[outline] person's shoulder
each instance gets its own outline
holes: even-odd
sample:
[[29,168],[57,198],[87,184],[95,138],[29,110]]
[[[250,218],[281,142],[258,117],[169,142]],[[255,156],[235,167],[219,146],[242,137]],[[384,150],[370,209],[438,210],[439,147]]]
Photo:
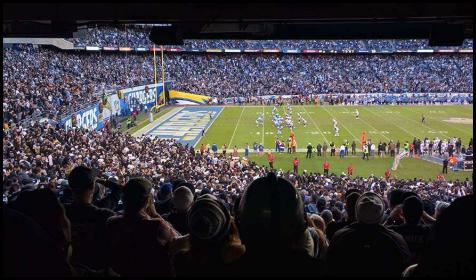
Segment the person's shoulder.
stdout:
[[94,205],[91,205],[91,210],[97,215],[105,219],[107,219],[110,217],[115,216],[115,212],[110,209],[106,208],[101,208]]
[[108,225],[113,225],[118,223],[124,220],[124,217],[121,215],[114,215],[116,216],[112,216],[107,219],[107,221],[106,221]]
[[403,224],[399,224],[401,225],[392,225],[386,226],[386,228],[391,230],[397,232],[403,228],[404,227]]
[[[398,232],[394,230],[382,225],[379,225],[379,232],[384,235],[389,237],[389,238],[398,242],[405,242],[405,241],[402,235]],[[399,229],[401,229],[401,224]],[[394,226],[397,227],[399,226]]]

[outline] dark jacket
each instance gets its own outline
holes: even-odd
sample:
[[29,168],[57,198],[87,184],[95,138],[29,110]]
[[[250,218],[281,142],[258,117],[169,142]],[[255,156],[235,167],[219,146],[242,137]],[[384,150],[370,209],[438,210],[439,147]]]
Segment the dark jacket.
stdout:
[[173,207],[173,203],[171,198],[168,198],[168,199],[161,201],[155,203],[155,206],[157,213],[161,215],[166,214],[171,212]]
[[2,226],[3,239],[2,248],[3,264],[2,275],[5,277],[72,277],[72,271],[61,252],[55,249],[57,247],[50,234],[43,229],[40,225],[27,215],[12,209],[7,206],[2,209],[3,215]]
[[108,237],[106,236],[105,227],[107,219],[115,214],[109,209],[103,208],[99,208],[91,204],[73,202],[70,204],[65,204],[66,213],[71,223],[72,243],[73,250],[72,261],[75,264],[81,264],[93,269],[100,269],[105,267],[107,263],[106,254],[106,241]]
[[401,235],[381,225],[368,225],[360,223],[354,223],[336,232],[330,243],[327,253],[327,257],[328,269],[332,276],[350,276],[354,277],[373,276],[388,276],[399,277],[407,265],[410,253],[407,244]]
[[326,228],[326,236],[328,240],[332,240],[333,237],[336,232],[352,223],[347,221],[346,221],[343,221],[339,222],[328,224],[331,225]]
[[187,222],[187,213],[183,213],[173,212],[171,213],[163,216],[180,234],[184,235],[189,233],[189,230]]
[[231,272],[233,276],[272,276],[276,277],[295,276],[309,276],[316,277],[325,275],[326,273],[325,267],[320,260],[310,257],[307,253],[294,250],[282,250],[276,249],[263,252],[264,253],[254,253],[247,251],[245,253],[242,257],[232,264]]
[[431,229],[429,226],[420,224],[409,224],[405,223],[400,225],[394,226],[390,226],[389,228],[400,234],[404,238],[408,245],[411,255],[410,263],[413,264],[418,262],[418,259],[421,254],[423,250]]
[[93,204],[98,207],[101,208],[106,208],[114,211],[117,210],[119,200],[121,199],[122,195],[122,191],[121,187],[115,184],[110,183],[108,186],[110,193],[108,194],[103,198],[99,200],[94,201]]
[[171,241],[178,236],[171,226],[164,219],[160,218],[137,217],[113,216],[107,222],[107,230],[109,238],[109,254],[108,259],[112,269],[116,272],[125,277],[132,276],[172,276],[171,257],[168,251],[168,246]]

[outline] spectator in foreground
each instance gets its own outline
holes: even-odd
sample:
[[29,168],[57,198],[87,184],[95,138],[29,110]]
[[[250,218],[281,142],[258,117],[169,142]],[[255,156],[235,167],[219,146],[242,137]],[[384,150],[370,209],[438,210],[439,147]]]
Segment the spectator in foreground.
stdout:
[[450,204],[446,202],[438,201],[436,204],[435,210],[434,217],[436,220],[439,219],[439,218],[442,213]]
[[294,186],[285,179],[276,177],[275,173],[269,173],[266,177],[255,179],[246,190],[240,202],[239,225],[240,236],[246,248],[246,252],[238,261],[233,264],[233,275],[247,275],[288,276],[292,275],[307,276],[321,275],[325,272],[321,262],[309,256],[304,247],[305,234],[307,227],[305,220],[303,203]]
[[318,251],[317,258],[324,260],[326,255],[327,249],[329,246],[329,240],[326,236],[325,234],[326,224],[322,218],[322,217],[316,214],[312,214],[310,218],[316,232],[319,237],[319,246]]
[[20,212],[9,207],[4,207],[3,211],[3,231],[3,241],[2,246],[3,268],[2,275],[6,277],[67,277],[73,275],[73,271],[61,252],[57,250],[57,241],[40,225],[28,216]]
[[158,214],[161,215],[165,214],[170,213],[173,207],[172,195],[173,185],[170,183],[166,183],[161,186],[157,195],[158,200],[155,204],[155,208]]
[[384,202],[382,198],[376,194],[371,192],[366,192],[360,196],[356,203],[356,213],[357,223],[354,223],[336,232],[330,243],[327,254],[327,260],[329,273],[333,276],[358,276],[362,277],[383,276],[392,276],[396,277],[400,276],[407,264],[410,253],[407,245],[402,236],[391,230],[381,225],[384,211]]
[[187,214],[193,202],[193,198],[194,198],[193,194],[189,188],[185,186],[181,186],[176,189],[173,193],[173,199],[172,197],[173,205],[173,209],[171,213],[163,216],[180,234],[184,235],[189,233],[189,229],[187,223]]
[[107,228],[109,243],[109,254],[108,259],[113,270],[124,277],[133,276],[172,276],[172,269],[170,263],[170,256],[168,250],[168,245],[179,236],[170,224],[158,215],[152,216],[146,213],[155,210],[151,193],[152,183],[146,179],[142,178],[133,178],[128,181],[124,187],[124,215],[111,217],[107,222]]
[[473,194],[456,199],[451,205],[443,211],[433,226],[426,245],[419,263],[411,266],[404,272],[404,276],[429,277],[448,277],[452,276],[459,277],[466,277],[473,276],[474,272],[474,253],[473,249],[474,243],[474,199]]
[[355,212],[355,207],[357,199],[361,196],[359,191],[355,191],[348,194],[347,193],[345,207],[346,213],[345,220],[338,222],[332,227],[326,230],[326,234],[328,239],[331,240],[334,234],[339,230],[345,227],[346,226],[351,224],[356,221]]
[[176,253],[172,260],[176,276],[224,276],[229,275],[228,270],[228,264],[236,260],[243,254],[245,250],[240,241],[237,229],[229,212],[223,203],[211,194],[205,194],[197,199],[189,211],[187,219],[190,232],[190,248],[187,250],[182,250]]
[[42,227],[56,243],[56,245],[52,247],[60,253],[63,258],[69,262],[71,251],[71,226],[70,222],[66,216],[63,205],[59,202],[55,194],[50,189],[37,189],[35,190],[21,192],[17,199],[12,203],[11,207],[30,217]]
[[385,225],[398,225],[404,223],[403,218],[401,214],[401,204],[403,203],[404,195],[404,191],[403,191],[399,189],[395,189],[388,192],[387,196],[387,200],[389,204],[389,208],[385,214]]
[[419,197],[415,196],[410,196],[412,197],[408,197],[404,200],[402,208],[405,222],[401,225],[391,226],[389,228],[402,235],[409,247],[411,254],[411,258],[410,263],[412,264],[417,263],[419,257],[422,251],[430,230],[429,226],[421,224],[421,220],[423,212],[423,203]]
[[96,174],[92,169],[84,166],[76,166],[70,173],[68,177],[69,186],[72,191],[74,201],[70,204],[64,204],[66,213],[71,223],[72,241],[73,252],[72,255],[72,264],[75,266],[84,266],[90,269],[97,270],[107,268],[106,246],[108,238],[105,231],[106,220],[115,214],[112,210],[105,208],[99,208],[92,204],[94,192],[95,192]]

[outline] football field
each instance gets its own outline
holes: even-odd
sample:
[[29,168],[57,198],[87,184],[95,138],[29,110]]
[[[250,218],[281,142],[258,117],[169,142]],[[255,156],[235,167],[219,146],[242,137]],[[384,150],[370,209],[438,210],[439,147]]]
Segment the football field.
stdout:
[[[349,106],[306,105],[302,106],[291,106],[298,152],[297,154],[275,153],[275,168],[286,170],[292,170],[291,160],[296,156],[300,159],[300,171],[305,170],[309,172],[322,172],[323,157],[316,157],[315,146],[319,144],[334,142],[339,147],[345,140],[356,141],[358,149],[357,156],[341,159],[337,157],[330,157],[330,147],[327,157],[331,165],[330,171],[338,174],[345,171],[350,162],[354,167],[354,175],[367,176],[371,174],[382,176],[387,168],[392,166],[393,159],[388,156],[381,159],[376,156],[368,161],[362,161],[359,147],[361,133],[365,131],[367,138],[377,145],[379,142],[400,141],[402,150],[404,141],[412,142],[415,137],[422,140],[426,137],[432,139],[436,137],[443,139],[453,137],[461,137],[463,145],[467,146],[473,133],[472,123],[473,117],[472,105],[393,106]],[[197,150],[202,143],[206,145],[216,143],[220,150],[224,143],[231,149],[236,146],[242,155],[247,142],[250,146],[250,159],[267,166],[266,157],[261,158],[252,152],[253,143],[263,143],[266,151],[270,149],[274,152],[277,130],[272,121],[272,112],[273,106],[226,106],[216,118],[201,139],[194,145]],[[417,177],[434,179],[441,170],[441,166],[419,159],[404,158],[401,162],[399,169],[392,174],[400,178],[412,178]],[[450,171],[446,179],[458,179],[471,178],[473,173],[461,171],[454,172]],[[310,160],[305,158],[305,150],[309,142],[314,148],[313,156]],[[286,143],[291,131],[286,126],[279,138]],[[307,120],[307,127],[298,123],[298,112]],[[260,113],[264,113],[264,124],[257,126],[256,121]],[[339,136],[334,136],[333,119],[335,119],[339,128]],[[285,106],[280,106],[277,111],[284,118]],[[360,118],[356,120],[355,113],[356,108],[360,114]],[[426,117],[426,123],[421,122],[422,115]]]

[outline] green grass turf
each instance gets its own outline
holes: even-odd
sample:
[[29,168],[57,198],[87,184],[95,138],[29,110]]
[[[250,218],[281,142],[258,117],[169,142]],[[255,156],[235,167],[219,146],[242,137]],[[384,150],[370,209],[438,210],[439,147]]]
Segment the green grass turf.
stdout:
[[[450,118],[473,118],[472,105],[424,106],[326,106],[307,105],[305,106],[291,106],[293,110],[293,118],[298,149],[304,149],[310,142],[314,147],[319,143],[334,141],[338,146],[345,140],[355,140],[358,147],[362,131],[366,131],[367,137],[375,143],[380,141],[399,140],[402,144],[407,141],[411,142],[415,136],[421,139],[438,137],[442,139],[452,137],[461,137],[463,144],[467,145],[473,133],[472,124],[459,124],[444,122]],[[225,143],[230,149],[236,145],[238,149],[243,149],[247,142],[252,148],[253,142],[264,143],[265,148],[274,150],[274,143],[277,131],[272,122],[272,106],[228,106],[224,110],[196,146],[216,143],[220,148]],[[365,162],[359,158],[346,158],[341,160],[337,157],[331,161],[331,171],[340,172],[346,171],[347,165],[351,162],[354,166],[354,174],[366,176],[372,174],[383,176],[387,167],[391,167],[393,159],[389,157],[382,159],[375,158]],[[421,160],[409,159],[403,159],[398,169],[393,175],[403,178],[435,178],[441,170],[441,166]],[[305,159],[305,153],[296,153],[301,162],[301,170],[316,171],[322,172],[322,158],[316,159],[315,152],[312,160]],[[292,169],[290,156],[285,154],[277,154],[274,166],[286,170]],[[456,172],[449,171],[447,179],[462,179],[472,176],[471,172],[460,171]],[[259,113],[265,111],[265,121],[264,126],[257,127],[255,122]],[[332,118],[337,119],[340,136],[334,136]],[[298,124],[297,111],[307,120],[307,127]],[[284,128],[280,139],[286,141],[290,133],[289,128]],[[260,164],[267,164],[266,160],[253,155],[250,158]],[[278,107],[280,114],[284,117],[285,106]],[[360,119],[356,120],[354,114],[356,108],[360,113]],[[426,123],[422,125],[421,120],[422,113],[426,118]]]

